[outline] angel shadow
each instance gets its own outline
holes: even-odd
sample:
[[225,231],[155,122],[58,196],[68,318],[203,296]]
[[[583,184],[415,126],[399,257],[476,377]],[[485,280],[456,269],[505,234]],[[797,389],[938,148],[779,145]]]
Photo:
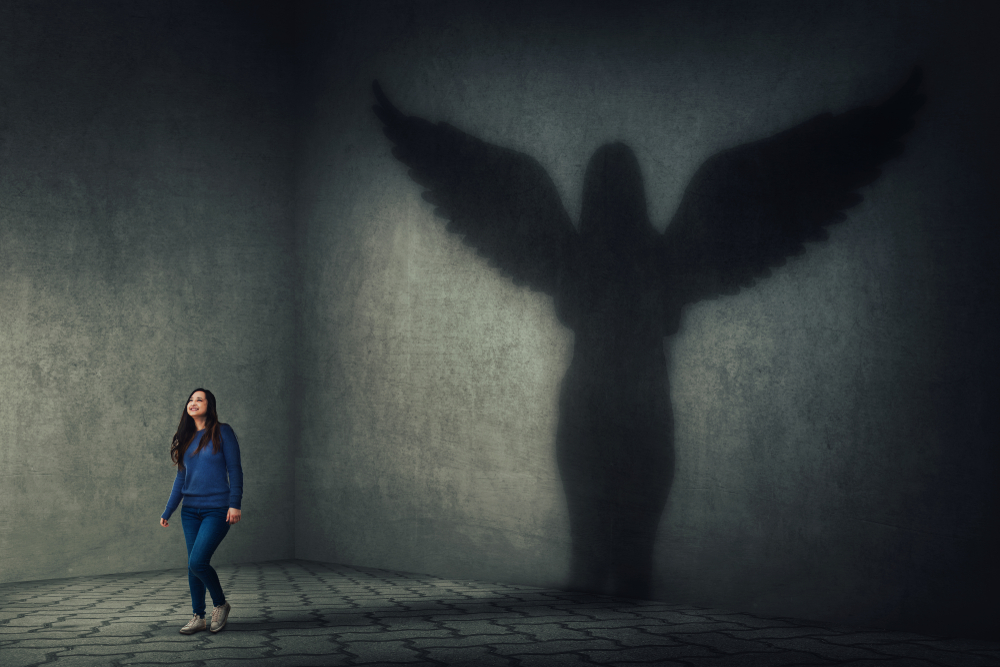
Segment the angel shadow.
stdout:
[[901,141],[924,98],[918,92],[920,73],[915,69],[907,83],[884,103],[837,115],[823,114],[775,136],[721,152],[705,162],[688,185],[678,211],[662,235],[650,223],[641,171],[633,151],[623,143],[605,144],[595,152],[586,169],[579,229],[572,224],[546,171],[530,156],[481,141],[449,125],[402,115],[387,99],[376,81],[373,87],[378,104],[373,108],[411,177],[426,189],[424,198],[437,206],[436,214],[448,220],[447,228],[517,283],[552,296],[558,320],[575,333],[573,357],[560,388],[556,456],[569,514],[571,541],[569,589],[639,598],[651,597],[655,536],[674,478],[674,425],[663,339],[677,332],[684,305],[747,288],[805,248],[802,243],[827,238],[824,227],[844,219],[843,211],[862,200],[856,190],[878,179],[878,165],[903,151]]

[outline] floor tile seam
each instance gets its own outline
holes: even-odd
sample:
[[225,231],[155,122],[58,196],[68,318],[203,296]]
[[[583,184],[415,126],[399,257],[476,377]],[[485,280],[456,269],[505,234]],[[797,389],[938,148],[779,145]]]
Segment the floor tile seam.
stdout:
[[[682,629],[685,624],[680,625],[667,623],[663,630],[671,634],[699,635],[700,634],[721,634],[725,635],[726,630],[714,629],[710,629],[691,632],[686,632]],[[653,632],[648,629],[649,626],[636,625],[630,627],[640,633],[652,636],[662,636],[663,632]],[[732,637],[730,637],[735,640],[748,641],[756,641]]]
[[45,658],[43,662],[32,663],[30,667],[39,667],[43,665],[55,663],[58,659],[58,655],[59,651],[44,652]]
[[[860,646],[856,644],[838,644],[826,640],[829,638],[819,637],[817,640],[826,645],[835,647],[871,651],[879,655],[888,658],[901,658],[906,659],[911,656],[902,656],[897,654],[880,651],[870,645]],[[901,641],[881,644],[878,646],[909,646],[920,645],[913,642]],[[960,652],[944,651],[957,656],[967,656],[968,654],[964,652]],[[929,662],[933,662],[933,658],[919,658]],[[933,664],[941,664],[936,662]]]
[[[556,621],[549,624],[528,624],[531,625],[554,625],[568,632],[582,632],[590,639],[607,639],[602,637],[596,636],[587,631],[587,629],[577,629],[571,628],[564,622]],[[528,633],[535,637],[538,638],[534,633]],[[617,640],[607,638],[612,641],[617,642]],[[574,640],[568,639],[566,641],[572,641]]]
[[[955,657],[976,657],[990,659],[996,659],[1000,656],[996,655],[982,655],[977,653],[973,653],[954,651],[943,651],[951,654]],[[879,651],[875,649],[864,649],[871,650],[890,659],[914,659],[914,656],[901,655],[896,653],[891,653]],[[921,657],[916,659],[927,661],[929,664],[938,665],[941,667],[952,667],[954,666],[936,661],[933,657]],[[900,642],[889,644],[883,644],[883,646],[911,646],[920,645],[913,642]],[[846,645],[852,648],[858,648],[852,645]],[[838,645],[843,647],[845,645]]]
[[[616,639],[607,637],[591,636],[586,640],[563,638],[540,639],[534,635],[533,644],[545,644],[559,642],[572,642],[585,643],[593,641],[601,641],[610,642],[616,646],[616,648],[621,649],[636,648],[627,645]],[[577,651],[586,649],[574,649]]]
[[[798,653],[804,653],[822,660],[833,660],[837,662],[837,664],[841,664],[841,660],[837,658],[822,655],[818,655],[815,651],[798,648],[787,648],[770,644],[769,641],[776,641],[774,640],[761,640],[761,642],[779,651],[790,651]],[[855,661],[870,658],[850,658]],[[891,657],[902,657],[900,656],[888,656]]]
[[111,627],[111,622],[106,619],[94,626],[86,632],[82,633],[79,638],[91,638],[85,635],[92,635],[99,632],[100,628],[105,627]]
[[328,643],[335,645],[342,653],[347,653],[346,642],[343,638],[343,634],[347,633],[341,633],[331,632],[327,639]]
[[[586,640],[558,638],[546,639],[529,638],[523,633],[513,633],[525,638],[526,642],[503,642],[491,643],[487,641],[477,645],[486,646],[493,646],[550,644],[558,642],[577,643],[586,643],[592,641],[606,641],[616,644],[620,643],[610,638],[599,637]],[[500,637],[510,637],[511,634],[498,635],[494,634],[478,634],[464,635],[456,637],[421,637],[411,638],[412,641],[427,641],[451,639],[472,639],[481,638],[488,639]],[[635,646],[621,645],[616,648],[624,649],[635,648],[642,648],[642,646]],[[363,640],[351,640],[355,642],[364,641],[377,643],[377,639]],[[445,646],[431,646],[427,648],[456,648]]]
[[[567,630],[577,632],[582,632],[589,637],[596,639],[603,639],[603,637],[596,635],[591,632],[591,628],[574,628],[568,627],[567,623],[563,622],[557,622],[557,624]],[[616,642],[619,640],[611,640]],[[598,628],[593,628],[595,630]]]
[[498,648],[492,645],[487,645],[486,648],[487,654],[501,659],[506,663],[511,664],[511,660],[505,656],[498,653]]
[[[736,628],[728,627],[715,628],[709,627],[697,630],[684,630],[685,627],[691,625],[706,625],[711,626],[711,624],[698,624],[690,623],[676,624],[667,622],[668,627],[673,631],[685,634],[727,633],[734,632],[749,632],[771,630],[783,630],[788,628],[762,628],[740,627]],[[739,637],[732,637],[735,639],[743,639]]]
[[[917,663],[907,661],[907,667],[956,667],[953,665],[946,665],[921,658]],[[837,660],[836,665],[847,665],[856,664],[862,661],[872,659],[862,658],[853,658],[845,660]],[[908,660],[905,657],[899,656],[894,656],[894,658]]]
[[[517,659],[520,661],[520,656],[535,656],[549,658],[554,656],[571,655],[575,655],[585,662],[583,664],[617,665],[617,662],[611,663],[604,662],[596,663],[591,660],[589,656],[585,655],[582,651],[607,650],[611,649],[583,649],[545,653],[540,653],[526,652],[508,655],[503,657]],[[654,658],[651,662],[654,664],[660,664],[663,658]],[[628,647],[631,648],[642,648],[640,647]]]
[[600,618],[594,615],[586,613],[582,611],[579,612],[568,609],[564,610],[569,613],[569,614],[576,617],[588,619],[588,620],[598,622],[605,620],[643,620],[635,617],[631,618],[620,618],[614,619]]
[[508,661],[513,664],[513,667],[524,667],[524,661],[519,658],[520,657],[514,656],[504,656]]
[[[886,646],[911,646],[916,645],[931,649],[964,654],[964,651],[957,651],[949,649],[945,649],[934,646],[927,646],[924,642],[917,640],[888,640],[879,642],[877,645]],[[835,637],[840,637],[844,635],[836,635],[832,636],[819,636],[818,639],[832,645],[847,646],[853,646],[856,644],[837,644],[827,641]],[[857,642],[860,644],[865,644],[865,642]]]
[[[770,650],[763,649],[756,651],[740,651],[732,652],[721,649],[713,645],[683,639],[671,635],[670,639],[683,645],[688,646],[703,648],[722,656],[749,654],[772,654],[783,651],[789,651],[787,649],[771,646],[765,641],[761,640],[757,643],[770,647]],[[827,659],[821,656],[817,656],[823,659]],[[631,648],[638,648],[638,646],[630,647]],[[807,651],[801,651],[800,652],[807,653]],[[815,655],[813,652],[809,655]]]
[[[911,643],[948,652],[958,652],[962,654],[979,655],[982,657],[998,658],[1000,661],[1000,643],[998,643],[996,648],[978,648],[963,650],[946,648],[929,644],[929,642],[936,641],[950,641],[947,639],[940,640],[932,639],[913,640]],[[985,651],[986,655],[982,655]]]
[[417,639],[404,639],[402,641],[405,646],[416,653],[425,663],[437,665],[446,666],[447,664],[430,656],[430,650],[436,647],[419,647],[415,645]]
[[[588,660],[589,664],[606,665],[630,665],[634,664],[653,665],[669,664],[663,662],[663,658],[654,658],[647,660],[641,660],[637,659],[624,662],[618,661],[612,663],[604,662],[595,662],[591,660],[589,656],[584,655],[583,657]],[[688,667],[703,667],[703,665],[697,665],[682,658],[675,657],[670,659],[669,665],[679,664]],[[796,666],[784,665],[781,667],[794,667]]]
[[607,604],[596,602],[588,602],[584,603],[559,601],[551,604],[552,608],[577,608],[597,610],[612,611],[618,613],[629,614],[638,617],[642,617],[642,613],[632,608],[624,608],[619,605]]
[[447,632],[450,637],[458,639],[464,636],[459,634],[457,630],[446,626],[444,621],[437,621],[432,619],[428,619],[427,622],[430,623],[438,630]]
[[[675,612],[694,620],[690,621],[693,623],[712,623],[737,625],[748,630],[762,630],[769,629],[787,628],[787,625],[769,625],[762,628],[758,626],[750,625],[739,621],[727,620],[720,620],[709,615],[693,614],[681,611],[682,612]],[[761,618],[756,620],[766,621],[771,619]],[[657,612],[649,612],[652,613],[659,613]],[[651,615],[649,618],[653,618]]]
[[730,633],[737,632],[741,632],[738,630],[718,630],[720,631],[715,631],[732,639],[740,641],[752,641],[756,642],[768,639],[792,640],[797,639],[819,639],[824,636],[819,635],[800,635],[784,637],[770,637],[750,638],[735,636]]

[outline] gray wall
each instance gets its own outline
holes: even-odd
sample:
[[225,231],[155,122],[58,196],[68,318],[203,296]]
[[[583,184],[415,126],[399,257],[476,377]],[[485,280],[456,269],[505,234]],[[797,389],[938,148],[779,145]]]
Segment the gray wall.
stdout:
[[529,153],[550,172],[571,216],[579,215],[583,170],[593,150],[606,141],[623,140],[635,150],[644,172],[651,217],[662,230],[698,164],[716,151],[770,135],[826,110],[837,112],[882,99],[903,82],[915,62],[924,64],[928,99],[902,158],[893,162],[831,238],[750,291],[687,308],[680,332],[666,341],[676,423],[677,468],[673,490],[658,532],[655,598],[764,613],[945,632],[995,633],[979,610],[998,593],[990,564],[996,560],[996,428],[986,412],[995,401],[996,244],[992,117],[998,61],[986,42],[995,14],[917,3],[649,3],[649,8],[606,12],[498,3],[382,3],[317,10],[311,19],[315,104],[305,126],[299,186],[301,292],[302,428],[296,465],[296,557],[472,578],[560,586],[567,577],[567,517],[553,451],[558,386],[572,354],[573,335],[558,324],[548,297],[515,287],[445,230],[391,151],[370,108],[374,78],[405,113],[449,122],[479,138]]
[[473,135],[532,154],[550,172],[571,216],[579,215],[583,169],[596,146],[614,139],[630,144],[642,164],[652,219],[663,229],[697,165],[720,149],[768,136],[824,110],[841,111],[881,98],[902,81],[915,61],[924,64],[929,99],[902,159],[893,162],[831,238],[751,291],[688,308],[680,332],[666,341],[676,424],[677,473],[657,541],[655,597],[764,613],[986,636],[995,631],[981,610],[997,596],[996,429],[987,412],[997,401],[996,197],[996,57],[988,43],[996,14],[917,3],[659,3],[628,11],[564,10],[561,3],[304,3],[298,41],[290,42],[289,23],[265,2],[192,3],[7,2],[0,11],[0,395],[0,582],[178,566],[185,554],[178,520],[165,530],[156,525],[173,476],[166,449],[188,391],[202,384],[218,393],[221,419],[234,425],[245,453],[246,519],[226,538],[215,563],[294,557],[491,580],[562,586],[568,573],[567,515],[553,450],[557,394],[575,343],[544,296],[517,288],[444,230],[390,151],[370,110],[374,77],[406,112],[455,124]]
[[244,453],[246,520],[231,532],[214,562],[292,557],[291,393],[294,326],[291,207],[292,124],[284,86],[289,56],[254,32],[256,18],[216,3],[5,2],[0,5],[0,424],[0,582],[178,567],[186,558],[178,511],[167,530],[157,525],[175,474],[168,457],[169,443],[190,390],[203,385],[217,393],[220,418],[234,426]]

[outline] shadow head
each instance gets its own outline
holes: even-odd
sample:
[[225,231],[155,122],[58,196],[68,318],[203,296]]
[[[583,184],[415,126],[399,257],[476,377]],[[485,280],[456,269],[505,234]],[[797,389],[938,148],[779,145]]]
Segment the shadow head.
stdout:
[[604,145],[597,149],[590,160],[585,173],[581,214],[580,232],[582,236],[598,238],[606,243],[626,242],[637,237],[647,237],[654,232],[649,219],[644,185],[638,161],[632,150],[624,143],[617,142]]

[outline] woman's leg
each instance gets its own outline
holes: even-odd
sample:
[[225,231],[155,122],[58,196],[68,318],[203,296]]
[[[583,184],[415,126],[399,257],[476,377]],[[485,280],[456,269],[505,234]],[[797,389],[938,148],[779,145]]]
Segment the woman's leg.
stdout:
[[[190,559],[202,522],[202,517],[199,510],[192,508],[182,507],[182,523],[190,564]],[[188,576],[192,602],[193,614],[204,618],[206,611],[205,598],[206,588],[204,582],[193,573],[189,566]]]
[[[193,599],[200,590],[200,606],[195,599],[195,613],[201,615],[205,614],[205,588],[211,594],[214,606],[221,606],[227,602],[216,572],[209,563],[211,557],[228,532],[230,525],[225,520],[229,508],[208,508],[192,510],[200,515],[200,522],[192,537],[188,542],[189,556],[189,578]],[[185,523],[185,533],[187,539],[188,531]]]

